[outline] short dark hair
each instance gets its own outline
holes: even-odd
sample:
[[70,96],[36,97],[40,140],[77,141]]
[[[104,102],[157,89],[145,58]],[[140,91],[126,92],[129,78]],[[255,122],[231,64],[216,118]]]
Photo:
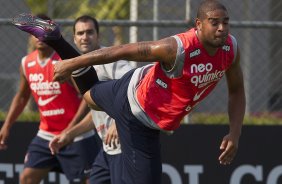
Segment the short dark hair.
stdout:
[[85,22],[89,21],[89,20],[93,22],[95,28],[98,35],[99,35],[99,26],[98,22],[95,18],[88,15],[85,15],[81,16],[75,19],[75,21],[73,25],[73,31],[75,34],[75,27],[78,22]]
[[201,2],[198,9],[197,14],[197,18],[200,19],[204,19],[206,17],[206,13],[210,11],[212,11],[217,9],[221,9],[225,11],[227,11],[226,7],[223,4],[216,0],[205,0]]

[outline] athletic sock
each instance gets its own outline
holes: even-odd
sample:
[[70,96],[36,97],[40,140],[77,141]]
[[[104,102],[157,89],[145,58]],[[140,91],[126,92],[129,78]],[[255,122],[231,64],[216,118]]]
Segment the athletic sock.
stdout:
[[[83,94],[89,90],[95,84],[99,81],[97,74],[93,66],[89,66],[89,67],[80,68],[72,73],[72,76],[81,94]],[[57,40],[50,40],[44,41],[47,45],[51,46],[59,55],[62,59],[68,59],[80,56],[80,55],[62,36]]]
[[66,59],[74,58],[75,57],[80,56],[80,54],[61,36],[58,40],[48,40],[44,41],[44,42],[55,50],[63,60]]
[[89,67],[82,68],[77,70],[72,73],[72,77],[74,80],[79,90],[82,95],[90,89],[91,89],[92,86],[96,84],[99,80],[97,76],[97,74],[93,66],[89,66]]

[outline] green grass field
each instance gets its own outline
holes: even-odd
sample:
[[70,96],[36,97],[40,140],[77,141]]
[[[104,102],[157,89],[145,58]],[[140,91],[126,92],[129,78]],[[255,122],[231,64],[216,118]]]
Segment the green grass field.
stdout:
[[[244,120],[244,124],[251,125],[282,125],[282,112],[278,113],[258,113],[250,115],[246,115]],[[227,124],[229,123],[227,114],[221,113],[192,113],[189,118],[189,122],[192,124]],[[38,112],[30,111],[26,111],[21,114],[17,121],[24,122],[39,122],[39,114]],[[6,112],[0,112],[0,121],[4,121],[6,114]]]

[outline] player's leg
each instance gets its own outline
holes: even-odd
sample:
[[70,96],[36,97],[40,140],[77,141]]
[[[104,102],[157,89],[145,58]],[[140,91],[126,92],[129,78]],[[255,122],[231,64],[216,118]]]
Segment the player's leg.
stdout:
[[107,158],[110,171],[109,170],[112,183],[110,184],[123,184],[122,177],[121,179],[122,173],[122,168],[123,162],[122,157],[122,153],[114,155],[107,155]]
[[98,107],[94,101],[91,97],[91,94],[89,89],[83,96],[84,99],[91,109],[101,111],[102,109]]
[[[21,14],[15,17],[14,17],[12,22],[17,28],[30,34],[36,37],[50,46],[59,54],[62,59],[68,59],[76,57],[80,55],[61,35],[59,27],[56,23],[51,20],[44,20],[29,14]],[[82,68],[76,71],[74,71],[72,76],[76,84],[79,89],[81,94],[83,94],[92,87],[95,83],[99,81],[97,74],[95,70],[92,66]]]
[[128,184],[161,184],[161,165],[160,142],[160,134],[159,130],[151,129],[147,127],[132,114],[130,105],[127,96],[128,85],[134,71],[134,69],[125,74],[121,79],[112,81],[102,82],[97,84],[91,88],[90,95],[93,100],[110,116],[115,119],[120,141],[122,149],[122,158],[121,177],[123,183]]
[[23,184],[39,184],[41,180],[45,178],[50,170],[50,168],[41,169],[29,168],[26,167],[20,175],[20,183]]
[[107,159],[107,155],[102,148],[95,159],[94,163],[92,165],[92,170],[91,172],[89,182],[90,180],[90,184],[115,184],[115,181],[111,181],[111,174],[109,168],[109,162]]
[[122,154],[109,155],[103,150],[101,150],[97,156],[94,163],[93,162],[92,171],[90,177],[90,184],[124,184],[123,180],[122,179],[122,164],[123,166]]
[[130,183],[141,184],[145,183],[148,184],[161,184],[161,170],[162,172],[161,164],[160,141],[159,131],[147,127],[141,122],[131,113],[129,104],[126,102],[119,101],[123,106],[123,110],[117,110],[122,115],[115,118],[120,140],[122,146],[123,168],[123,173],[122,177],[124,182],[130,184]]

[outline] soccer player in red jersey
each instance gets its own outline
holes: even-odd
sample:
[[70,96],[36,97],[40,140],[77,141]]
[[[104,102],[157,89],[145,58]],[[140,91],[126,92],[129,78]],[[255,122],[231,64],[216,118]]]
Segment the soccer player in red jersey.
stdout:
[[[156,41],[139,42],[100,49],[81,56],[75,53],[62,38],[46,40],[56,51],[65,56],[64,61],[55,65],[55,73],[54,80],[62,82],[71,75],[91,108],[103,110],[115,119],[122,149],[123,165],[123,176],[124,183],[133,184],[157,184],[161,183],[161,161],[159,131],[170,131],[178,128],[182,119],[186,115],[211,92],[222,77],[226,76],[228,87],[228,111],[230,123],[229,133],[224,137],[220,146],[222,152],[218,158],[220,163],[225,165],[231,163],[235,156],[237,151],[245,109],[245,95],[242,71],[240,65],[240,53],[236,38],[229,33],[229,16],[227,10],[223,4],[215,0],[204,0],[200,5],[197,13],[196,26],[186,32]],[[118,80],[103,82],[98,82],[97,75],[94,69],[89,66],[114,62],[123,59],[137,62],[148,61],[155,62],[155,64],[149,65],[130,71]],[[42,34],[17,26],[21,29],[34,35],[47,37],[56,31],[56,25],[53,30]]]
[[[0,132],[0,149],[7,149],[7,140],[10,133],[10,128],[24,109],[29,99],[30,95],[32,95],[39,109],[40,117],[39,131],[30,144],[25,158],[24,169],[20,177],[20,184],[39,184],[42,179],[47,175],[49,171],[63,171],[67,178],[71,181],[75,179],[79,179],[84,180],[89,177],[93,162],[99,150],[92,147],[101,148],[94,136],[94,131],[92,130],[74,138],[73,143],[59,151],[61,152],[53,156],[48,146],[50,141],[57,135],[70,128],[80,121],[86,113],[88,107],[84,100],[82,100],[79,93],[75,88],[71,80],[61,83],[52,80],[54,75],[54,66],[56,62],[61,62],[61,58],[53,49],[43,42],[33,36],[31,38],[36,50],[30,53],[22,59],[20,69],[20,78],[19,89],[12,102],[6,118]],[[49,19],[48,17],[41,15],[42,19]]]

